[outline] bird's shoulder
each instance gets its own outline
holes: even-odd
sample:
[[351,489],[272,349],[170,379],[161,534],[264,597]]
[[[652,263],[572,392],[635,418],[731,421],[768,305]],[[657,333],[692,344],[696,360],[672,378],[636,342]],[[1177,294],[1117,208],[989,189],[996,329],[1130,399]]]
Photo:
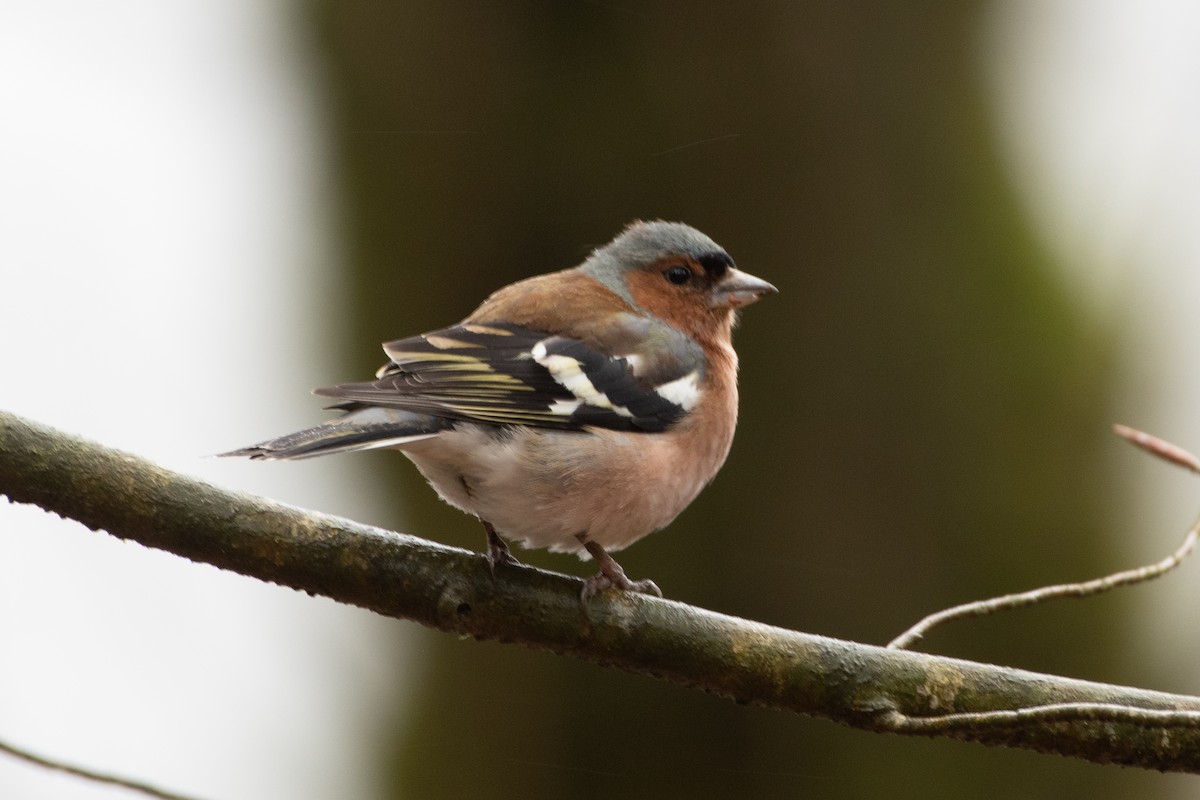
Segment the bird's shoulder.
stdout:
[[506,286],[489,296],[462,324],[509,324],[544,333],[559,340],[574,340],[597,354],[615,359],[626,358],[631,370],[640,381],[648,385],[675,379],[696,370],[703,376],[706,359],[702,344],[666,321],[637,308],[582,270],[575,268],[529,278]]
[[531,277],[512,283],[494,292],[474,311],[465,319],[463,323],[485,323],[494,322],[515,324],[532,329],[575,336],[585,335],[589,321],[635,311],[630,304],[595,279],[576,268]]

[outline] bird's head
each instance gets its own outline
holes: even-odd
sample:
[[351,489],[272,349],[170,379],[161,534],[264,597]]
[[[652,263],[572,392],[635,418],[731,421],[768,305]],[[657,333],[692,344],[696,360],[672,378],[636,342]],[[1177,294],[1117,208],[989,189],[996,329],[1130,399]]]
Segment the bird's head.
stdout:
[[581,266],[582,270],[640,310],[656,316],[682,332],[700,339],[727,335],[734,322],[736,310],[778,291],[772,284],[738,269],[727,252],[706,235],[686,224],[660,221],[638,222],[631,224],[611,242],[595,250]]

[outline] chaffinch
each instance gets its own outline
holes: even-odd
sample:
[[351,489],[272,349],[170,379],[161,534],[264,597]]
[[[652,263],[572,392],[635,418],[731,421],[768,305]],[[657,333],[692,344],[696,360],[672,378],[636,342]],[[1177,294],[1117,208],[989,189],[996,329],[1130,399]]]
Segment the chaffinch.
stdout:
[[259,459],[288,459],[388,447],[405,454],[447,503],[480,519],[487,531],[489,564],[516,563],[503,539],[596,559],[600,573],[584,582],[583,602],[605,587],[662,595],[652,580],[631,581],[610,554],[671,523],[717,473],[730,448],[737,419],[737,357],[730,340],[738,309],[778,290],[769,283],[735,268],[730,255],[708,237],[683,223],[635,222],[608,244],[593,251],[579,267],[525,279],[498,290],[460,324],[382,345],[390,361],[376,373],[377,380],[316,389],[315,394],[332,398],[345,415],[324,424],[224,454]]

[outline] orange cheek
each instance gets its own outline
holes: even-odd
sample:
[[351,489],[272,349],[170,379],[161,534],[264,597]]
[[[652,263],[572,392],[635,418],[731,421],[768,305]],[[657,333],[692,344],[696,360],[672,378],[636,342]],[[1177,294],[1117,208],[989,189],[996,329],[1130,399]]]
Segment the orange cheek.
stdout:
[[696,332],[710,316],[710,312],[702,296],[697,292],[672,285],[658,272],[638,272],[630,273],[626,281],[630,292],[637,305],[680,330],[691,333]]

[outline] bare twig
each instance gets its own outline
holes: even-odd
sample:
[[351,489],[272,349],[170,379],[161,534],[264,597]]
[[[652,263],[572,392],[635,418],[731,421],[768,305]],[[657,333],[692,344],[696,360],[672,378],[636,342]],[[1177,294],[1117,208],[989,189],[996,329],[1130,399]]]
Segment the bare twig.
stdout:
[[95,782],[115,786],[161,800],[194,800],[186,796],[166,791],[142,782],[70,765],[32,753],[0,740],[0,751],[27,762],[48,769],[61,772]]
[[[954,620],[982,616],[1029,606],[1056,599],[1088,597],[1117,588],[1157,578],[1176,568],[1193,549],[1200,534],[1200,520],[1196,521],[1180,545],[1174,552],[1157,563],[1115,573],[1108,576],[1084,582],[1060,584],[959,605],[928,615],[887,644],[888,649],[908,649],[935,627]],[[1112,427],[1116,434],[1161,459],[1200,474],[1200,459],[1181,447],[1127,426],[1117,424]]]
[[[677,683],[741,702],[833,719],[862,729],[925,735],[932,733],[1109,763],[1200,773],[1200,724],[1175,724],[1174,712],[1200,713],[1200,698],[1098,683],[832,639],[766,625],[646,595],[603,591],[580,611],[580,580],[523,566],[502,565],[493,577],[482,555],[228,491],[164,470],[138,458],[0,411],[0,493],[151,547],[466,637],[513,642]],[[1098,722],[1076,708],[1069,722],[1031,720],[1028,725],[957,727],[954,714],[1011,714],[1003,709],[1033,709],[1064,704],[1113,705],[1112,717]],[[903,719],[927,720],[950,715],[943,731],[905,727]],[[1163,720],[1147,719],[1146,710],[1167,714]]]
[[1170,555],[1156,563],[1112,574],[1108,576],[1084,582],[1054,585],[1023,592],[963,604],[931,614],[924,618],[886,645],[891,649],[907,649],[938,625],[954,620],[988,615],[1062,598],[1083,598],[1159,577],[1176,568],[1193,549],[1200,534],[1200,519],[1188,532],[1180,546]]
[[919,734],[952,734],[978,730],[988,727],[1017,727],[1034,723],[1056,723],[1085,721],[1136,724],[1160,728],[1191,727],[1200,726],[1200,712],[1190,710],[1146,709],[1106,703],[1060,703],[997,711],[956,713],[921,717],[909,716],[897,711],[884,712],[880,718],[895,731]]
[[1180,447],[1159,438],[1130,427],[1119,424],[1114,424],[1113,429],[1116,434],[1159,458],[1189,470],[1194,473],[1200,474],[1200,460],[1196,456]]

